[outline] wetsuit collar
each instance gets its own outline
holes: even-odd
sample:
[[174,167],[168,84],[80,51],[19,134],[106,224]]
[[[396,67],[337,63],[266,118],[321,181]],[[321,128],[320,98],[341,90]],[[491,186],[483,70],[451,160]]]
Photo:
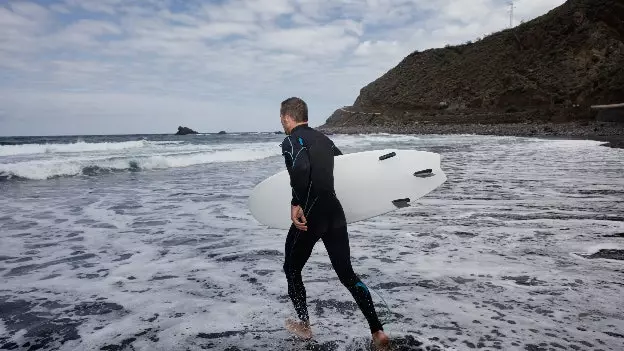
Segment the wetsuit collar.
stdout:
[[295,131],[299,129],[306,128],[308,127],[308,124],[306,123],[304,124],[302,124],[298,125],[292,129],[291,128],[290,134],[294,133]]

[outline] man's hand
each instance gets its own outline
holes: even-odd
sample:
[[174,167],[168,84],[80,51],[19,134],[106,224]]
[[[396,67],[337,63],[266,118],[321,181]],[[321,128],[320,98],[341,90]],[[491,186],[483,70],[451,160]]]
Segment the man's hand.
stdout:
[[302,209],[299,205],[295,206],[291,206],[291,219],[297,229],[304,231],[307,231],[307,227],[306,225],[307,221],[304,215],[304,213]]

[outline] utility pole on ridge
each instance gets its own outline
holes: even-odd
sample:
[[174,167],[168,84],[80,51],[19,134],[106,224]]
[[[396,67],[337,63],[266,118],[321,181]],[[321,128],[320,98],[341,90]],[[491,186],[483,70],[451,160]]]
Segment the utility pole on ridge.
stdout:
[[510,0],[509,4],[510,6],[510,28],[514,27],[513,26],[513,17],[514,5],[515,7],[513,0]]

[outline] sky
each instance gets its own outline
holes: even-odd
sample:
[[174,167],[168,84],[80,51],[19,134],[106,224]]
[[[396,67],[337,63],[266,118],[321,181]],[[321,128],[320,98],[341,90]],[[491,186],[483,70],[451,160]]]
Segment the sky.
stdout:
[[[49,0],[27,1],[0,0],[0,136],[174,133],[181,124],[201,132],[280,131],[279,112],[280,102],[291,96],[301,97],[308,105],[311,126],[320,126],[336,109],[354,103],[361,88],[385,73],[413,51],[458,44],[509,27],[510,16],[508,0],[265,0]],[[535,18],[562,4],[564,0],[515,0],[513,25]]]

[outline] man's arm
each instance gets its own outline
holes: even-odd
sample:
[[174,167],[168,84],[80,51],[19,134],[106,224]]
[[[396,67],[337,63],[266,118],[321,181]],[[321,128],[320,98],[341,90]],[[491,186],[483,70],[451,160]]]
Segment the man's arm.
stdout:
[[292,197],[291,204],[292,206],[301,205],[301,202],[306,195],[308,187],[310,164],[307,151],[305,147],[297,142],[293,142],[292,138],[289,136],[284,139],[282,146],[282,153],[285,159],[285,163],[290,176],[290,182],[292,189]]

